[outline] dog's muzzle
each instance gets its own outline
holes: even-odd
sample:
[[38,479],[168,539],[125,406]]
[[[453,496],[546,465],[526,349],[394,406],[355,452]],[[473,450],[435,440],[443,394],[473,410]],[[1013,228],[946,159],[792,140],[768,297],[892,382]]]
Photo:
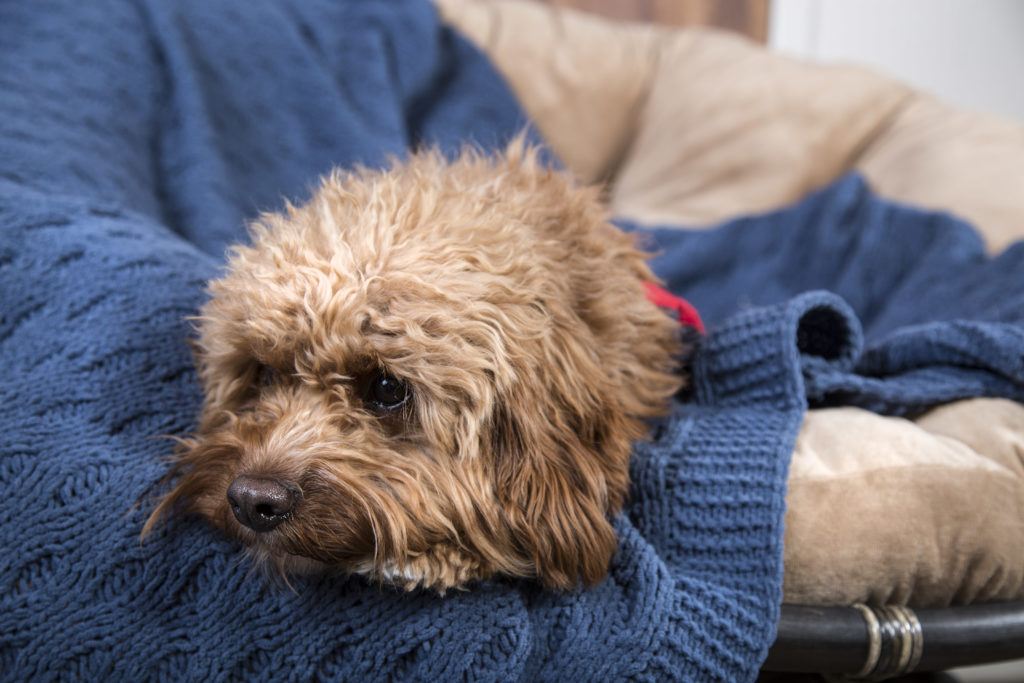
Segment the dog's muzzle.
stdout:
[[273,530],[291,516],[299,496],[294,487],[273,479],[243,475],[235,479],[227,490],[227,500],[237,521],[252,530],[261,533]]

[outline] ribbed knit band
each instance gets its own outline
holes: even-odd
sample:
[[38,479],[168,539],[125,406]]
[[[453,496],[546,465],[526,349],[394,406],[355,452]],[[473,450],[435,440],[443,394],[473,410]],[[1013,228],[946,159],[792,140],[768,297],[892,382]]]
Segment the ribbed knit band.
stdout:
[[811,374],[835,369],[849,371],[860,354],[862,339],[859,323],[847,304],[833,293],[819,291],[802,294],[781,305],[754,308],[739,312],[714,328],[714,334],[706,339],[694,365],[693,378],[697,403],[717,406],[768,405],[783,409],[806,405],[803,377],[805,369]]

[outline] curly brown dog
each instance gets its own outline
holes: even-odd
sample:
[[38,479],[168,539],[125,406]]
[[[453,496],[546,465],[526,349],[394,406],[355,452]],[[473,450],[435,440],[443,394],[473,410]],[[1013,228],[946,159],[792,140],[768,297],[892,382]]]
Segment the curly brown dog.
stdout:
[[408,587],[424,586],[441,591],[495,575],[536,578],[549,587],[565,589],[602,580],[618,543],[608,518],[625,504],[631,444],[645,435],[648,419],[663,414],[682,381],[673,361],[682,352],[678,324],[645,297],[643,283],[655,280],[634,240],[610,224],[597,192],[540,162],[536,150],[517,140],[496,157],[467,150],[452,162],[436,151],[419,152],[385,170],[336,171],[305,205],[261,217],[252,228],[252,244],[233,248],[226,274],[213,282],[198,320],[197,363],[206,398],[196,435],[180,441],[172,474],[175,483],[146,524],[146,533],[170,509],[197,513],[244,544],[257,560],[283,571],[335,568]]

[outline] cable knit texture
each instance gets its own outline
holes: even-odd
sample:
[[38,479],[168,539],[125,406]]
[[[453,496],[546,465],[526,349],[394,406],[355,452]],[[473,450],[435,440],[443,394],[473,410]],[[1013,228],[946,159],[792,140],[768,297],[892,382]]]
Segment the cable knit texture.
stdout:
[[9,680],[305,680],[751,680],[771,643],[781,595],[781,530],[788,459],[807,401],[855,403],[898,414],[955,397],[986,394],[1022,397],[1022,249],[989,261],[970,229],[950,218],[886,205],[852,177],[789,210],[695,233],[651,229],[648,239],[663,250],[656,265],[673,287],[699,306],[711,329],[694,363],[694,395],[636,449],[631,507],[614,521],[622,541],[608,579],[594,589],[563,594],[542,591],[533,583],[496,581],[441,598],[429,593],[407,594],[336,576],[297,578],[292,592],[250,575],[239,551],[196,519],[175,519],[140,546],[138,536],[171,445],[162,435],[188,432],[201,401],[185,340],[207,279],[216,273],[226,245],[244,238],[244,220],[306,195],[316,177],[334,165],[376,164],[426,140],[453,149],[467,138],[489,148],[522,128],[525,119],[495,71],[461,38],[441,26],[427,2],[136,0],[14,0],[0,4],[0,396],[4,407],[0,435],[0,677]]

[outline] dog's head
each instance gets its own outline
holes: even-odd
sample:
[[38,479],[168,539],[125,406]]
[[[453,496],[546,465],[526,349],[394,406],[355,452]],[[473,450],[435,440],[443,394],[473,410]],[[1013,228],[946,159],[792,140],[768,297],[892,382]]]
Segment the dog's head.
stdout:
[[534,151],[517,142],[496,158],[468,151],[452,162],[427,151],[382,171],[337,172],[326,180],[307,205],[260,218],[253,228],[251,245],[235,247],[224,276],[210,284],[211,298],[198,317],[197,363],[206,398],[198,430],[177,449],[173,486],[146,526],[176,506],[199,514],[245,544],[257,558],[285,570],[329,566],[410,587],[451,588],[496,574],[536,578],[549,587],[566,588],[603,579],[617,542],[608,518],[625,502],[631,444],[645,433],[645,420],[663,413],[680,383],[672,360],[681,351],[677,325],[644,297],[642,282],[654,279],[631,239],[609,224],[597,194],[538,162]]

